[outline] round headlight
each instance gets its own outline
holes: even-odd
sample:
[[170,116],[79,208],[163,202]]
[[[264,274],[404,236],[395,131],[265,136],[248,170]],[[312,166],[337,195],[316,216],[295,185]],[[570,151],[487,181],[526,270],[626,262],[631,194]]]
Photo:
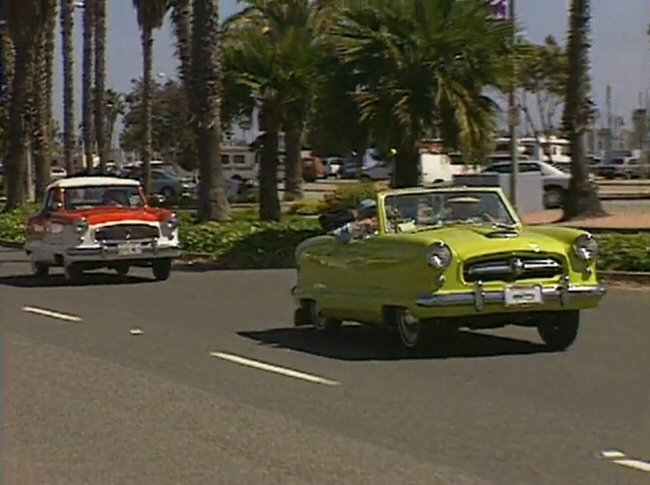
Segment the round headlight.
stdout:
[[88,227],[88,223],[86,219],[84,217],[83,219],[79,219],[74,222],[73,227],[75,232],[79,234],[81,234],[87,231]]
[[428,265],[438,270],[442,270],[447,268],[451,262],[452,256],[450,248],[445,244],[441,242],[436,243],[428,248],[426,258]]
[[580,260],[588,262],[594,261],[598,257],[599,248],[598,244],[591,234],[583,234],[576,239],[573,246],[574,252],[575,254]]
[[171,231],[175,230],[178,226],[179,225],[177,217],[173,214],[167,218],[164,223],[165,224],[167,229]]

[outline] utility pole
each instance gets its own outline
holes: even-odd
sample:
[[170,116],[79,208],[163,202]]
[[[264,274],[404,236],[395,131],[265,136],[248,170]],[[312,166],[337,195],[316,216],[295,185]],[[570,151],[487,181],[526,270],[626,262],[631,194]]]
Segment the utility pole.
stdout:
[[517,72],[516,65],[516,53],[515,51],[517,40],[515,6],[515,0],[509,0],[509,14],[512,24],[512,56],[511,60],[512,78],[512,82],[510,88],[509,99],[508,116],[510,143],[510,151],[512,166],[510,181],[510,190],[511,202],[514,208],[517,209],[517,193],[519,169],[518,160],[518,151],[517,126],[519,121],[518,108],[516,100],[516,95],[517,83],[516,76]]

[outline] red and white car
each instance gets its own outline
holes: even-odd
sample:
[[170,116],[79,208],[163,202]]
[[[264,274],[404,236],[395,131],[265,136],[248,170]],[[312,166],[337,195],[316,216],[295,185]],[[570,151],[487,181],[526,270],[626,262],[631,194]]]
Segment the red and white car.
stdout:
[[181,250],[178,231],[178,222],[174,213],[166,209],[150,207],[138,181],[113,177],[80,176],[57,180],[47,187],[45,199],[42,209],[28,220],[25,250],[30,258],[33,273],[38,276],[47,276],[51,267],[63,267],[67,281],[79,280],[85,270],[111,268],[121,275],[126,275],[131,266],[151,267],[156,280],[165,280],[170,276],[172,260],[180,256]]

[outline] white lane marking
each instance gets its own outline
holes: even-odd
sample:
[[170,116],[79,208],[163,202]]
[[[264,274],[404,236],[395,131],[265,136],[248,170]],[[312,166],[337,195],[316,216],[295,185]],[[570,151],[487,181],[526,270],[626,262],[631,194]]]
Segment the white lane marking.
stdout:
[[611,459],[618,458],[624,458],[625,454],[618,450],[606,450],[601,452],[601,456],[605,458]]
[[611,459],[612,463],[645,472],[650,472],[650,463],[640,460],[628,458],[626,456],[624,453],[618,450],[608,450],[600,452],[603,458]]
[[331,386],[336,386],[341,384],[339,382],[308,374],[294,370],[265,363],[241,357],[236,355],[220,352],[210,352],[210,356],[218,358],[246,366],[285,376],[303,380],[314,383]]
[[21,309],[26,312],[48,317],[66,321],[75,322],[79,322],[83,320],[78,316],[66,314],[61,313],[45,309],[30,306],[26,306]]
[[141,329],[137,328],[132,328],[134,329],[130,329],[130,334],[133,335],[142,335],[143,333],[143,331]]
[[641,471],[650,472],[650,463],[639,460],[631,459],[621,459],[617,460],[614,460],[614,463]]

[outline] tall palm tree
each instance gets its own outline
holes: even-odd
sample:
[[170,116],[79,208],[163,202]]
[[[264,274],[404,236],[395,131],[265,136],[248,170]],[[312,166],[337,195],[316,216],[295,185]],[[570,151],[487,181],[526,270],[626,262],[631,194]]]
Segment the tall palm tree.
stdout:
[[177,56],[179,60],[179,71],[181,80],[187,93],[190,91],[189,80],[190,82],[191,66],[192,34],[191,30],[192,14],[190,0],[172,0],[172,20],[174,27],[177,45]]
[[9,132],[9,151],[5,165],[6,175],[8,180],[6,210],[11,210],[18,207],[26,201],[28,176],[29,124],[32,105],[32,88],[36,53],[41,35],[51,11],[51,0],[28,1],[20,0],[4,0],[4,12],[8,30],[15,48],[15,71],[12,84],[11,94]]
[[[9,113],[7,108],[11,97],[10,95],[13,77],[14,63],[14,50],[13,43],[9,34],[5,20],[4,4],[0,3],[0,130],[2,134],[2,139],[0,145],[0,157],[5,158],[7,147],[8,149],[7,137],[9,122]],[[3,183],[6,184],[6,177],[3,177]]]
[[246,0],[243,11],[230,17],[223,26],[236,36],[236,29],[255,29],[265,34],[267,41],[273,45],[276,52],[276,72],[284,72],[287,98],[282,100],[283,129],[285,133],[286,158],[285,165],[285,198],[290,199],[301,198],[302,170],[301,151],[305,121],[316,82],[318,64],[322,47],[318,43],[318,36],[321,23],[321,14],[325,11],[324,7],[309,0]]
[[93,129],[93,80],[94,48],[93,44],[94,34],[94,4],[95,0],[85,0],[83,8],[83,41],[82,102],[82,128],[84,144],[84,151],[87,168],[94,168],[94,143],[95,139]]
[[50,11],[46,13],[47,17],[43,30],[39,34],[38,43],[34,60],[33,99],[31,126],[31,138],[33,145],[35,176],[35,195],[37,200],[41,200],[45,192],[46,187],[50,180],[51,138],[52,113],[51,109],[52,95],[51,74],[52,60],[54,53],[54,46],[53,39],[56,20],[56,5],[53,0],[49,5]]
[[193,0],[192,9],[193,18],[191,76],[191,84],[192,90],[190,98],[192,110],[195,116],[194,124],[199,164],[199,198],[197,215],[200,220],[211,220],[224,221],[228,219],[230,210],[226,193],[226,188],[220,154],[221,130],[222,62],[220,39],[219,0]]
[[484,94],[486,87],[502,85],[507,75],[508,42],[512,26],[504,23],[492,23],[487,18],[484,1],[459,2],[455,0],[367,0],[363,2],[346,3],[335,11],[338,17],[330,31],[330,39],[339,58],[359,79],[355,97],[361,110],[362,121],[370,126],[372,134],[380,144],[398,148],[392,183],[398,187],[418,185],[419,140],[428,133],[437,130],[451,149],[461,149],[469,160],[482,159],[495,126],[496,104]]
[[106,128],[106,101],[105,97],[106,91],[105,85],[106,71],[106,44],[107,40],[106,35],[106,0],[94,0],[95,4],[94,21],[95,65],[94,111],[94,120],[95,134],[100,164],[100,173],[106,173],[107,165]]
[[137,20],[141,30],[141,35],[143,62],[143,114],[144,138],[142,148],[142,157],[144,172],[144,189],[146,194],[150,194],[150,164],[152,153],[152,126],[151,119],[152,115],[151,98],[153,47],[153,31],[161,27],[168,9],[168,2],[164,0],[133,0],[133,5],[137,14]]
[[563,122],[564,128],[570,140],[572,161],[571,166],[571,180],[565,201],[563,218],[567,220],[581,216],[599,216],[605,214],[598,196],[589,180],[589,172],[585,154],[584,138],[593,106],[589,97],[590,86],[589,77],[589,36],[590,4],[589,0],[572,0],[569,17],[569,27],[567,51],[568,61],[568,73],[566,87]]
[[64,151],[65,167],[68,173],[72,173],[74,168],[75,128],[75,107],[74,84],[74,44],[73,37],[75,0],[61,0],[60,13],[60,18],[62,45],[63,69],[63,107],[64,141],[63,139]]

